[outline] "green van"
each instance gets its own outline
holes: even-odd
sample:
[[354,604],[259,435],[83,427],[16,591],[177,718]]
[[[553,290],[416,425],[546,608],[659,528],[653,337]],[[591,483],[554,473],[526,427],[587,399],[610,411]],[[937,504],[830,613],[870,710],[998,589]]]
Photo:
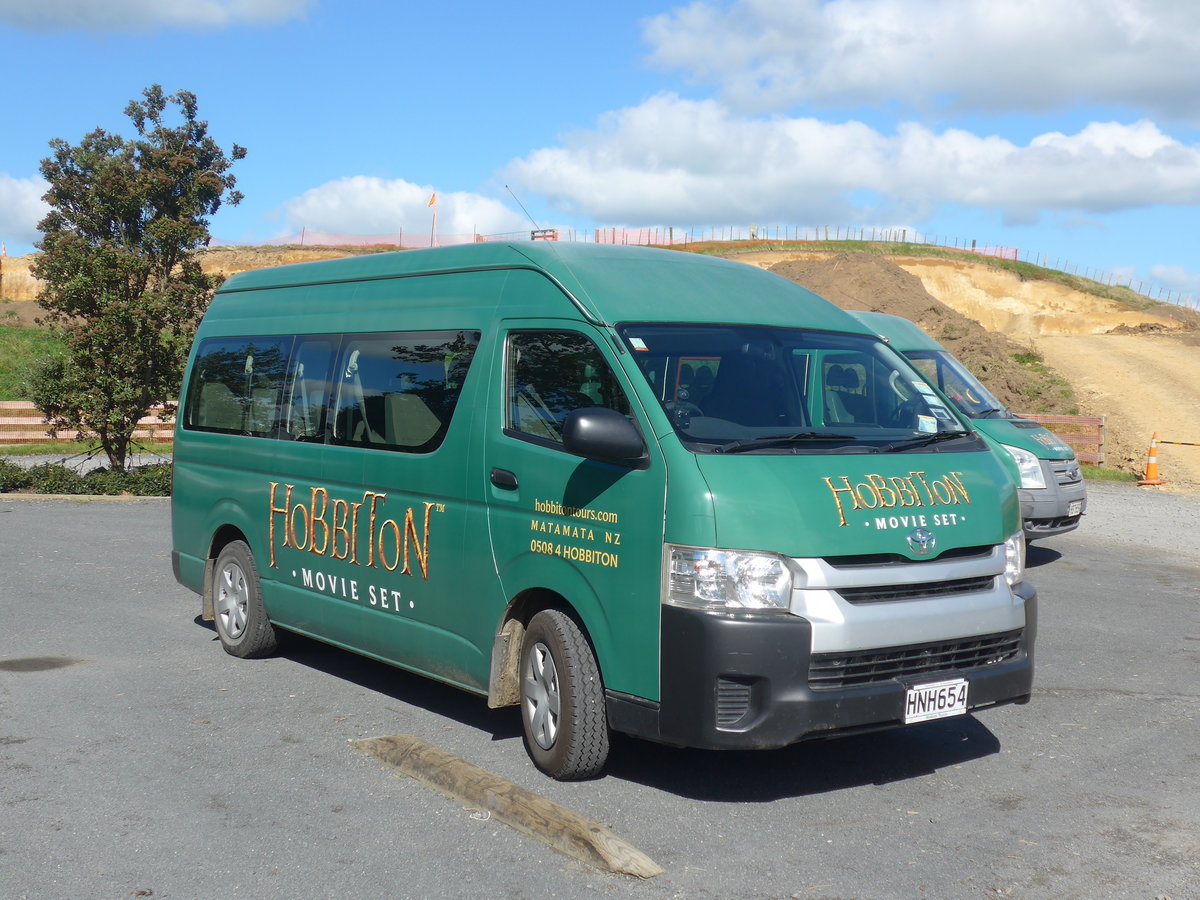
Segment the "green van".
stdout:
[[1027,540],[1059,535],[1076,529],[1086,509],[1086,486],[1072,448],[1042,425],[1008,411],[965,366],[917,325],[901,317],[877,312],[853,312],[855,316],[911,361],[955,406],[963,415],[970,418],[974,427],[992,439],[1013,457],[1019,473],[1019,494],[1023,526]]
[[196,592],[226,651],[243,658],[272,653],[280,630],[302,634],[484,695],[491,707],[520,706],[527,750],[538,768],[560,780],[594,776],[605,764],[612,730],[674,745],[707,748],[765,748],[960,714],[1030,698],[1037,597],[1026,581],[1016,487],[1000,461],[911,365],[854,318],[787,279],[735,262],[667,250],[533,242],[479,244],[286,266],[236,274],[218,290],[193,343],[179,412],[174,454],[173,565],[177,580]]

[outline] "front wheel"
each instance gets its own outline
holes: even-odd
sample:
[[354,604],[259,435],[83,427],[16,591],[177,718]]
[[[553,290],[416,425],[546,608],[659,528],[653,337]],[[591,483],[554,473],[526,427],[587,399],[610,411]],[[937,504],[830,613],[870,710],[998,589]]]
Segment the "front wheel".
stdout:
[[589,643],[574,620],[560,610],[545,610],[534,616],[526,629],[521,658],[521,705],[525,745],[534,765],[557,780],[577,780],[595,776],[603,769],[609,753],[609,740],[604,693],[598,666]]
[[212,586],[212,603],[216,630],[223,647],[229,654],[242,658],[260,657],[272,654],[278,646],[277,632],[269,620],[262,602],[257,571],[250,549],[244,542],[234,541],[224,547],[217,558]]

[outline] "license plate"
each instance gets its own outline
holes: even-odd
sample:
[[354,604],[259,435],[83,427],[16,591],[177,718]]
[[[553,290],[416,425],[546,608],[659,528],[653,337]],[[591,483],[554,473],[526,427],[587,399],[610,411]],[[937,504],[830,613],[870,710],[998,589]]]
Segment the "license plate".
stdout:
[[1081,514],[1082,508],[1082,501],[1080,500],[1069,502],[1067,516],[1077,516]]
[[907,690],[904,713],[904,723],[908,724],[967,713],[968,682],[964,679],[955,679],[935,683],[913,686]]

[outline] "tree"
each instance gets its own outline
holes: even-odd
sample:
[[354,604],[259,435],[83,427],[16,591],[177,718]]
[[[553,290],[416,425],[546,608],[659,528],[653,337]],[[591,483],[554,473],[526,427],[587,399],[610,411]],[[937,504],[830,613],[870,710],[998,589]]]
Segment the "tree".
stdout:
[[[196,95],[182,90],[166,97],[157,83],[143,91],[143,101],[131,101],[125,110],[138,135],[130,141],[97,128],[74,147],[57,137],[49,142],[54,154],[41,162],[40,171],[51,187],[43,197],[52,209],[38,225],[44,235],[31,273],[45,283],[38,299],[47,312],[42,322],[58,332],[66,347],[65,355],[46,361],[32,376],[33,399],[53,431],[73,428],[97,438],[113,469],[124,467],[135,425],[152,407],[177,397],[189,346],[218,281],[202,272],[195,252],[209,243],[208,219],[225,202],[235,206],[242,198],[228,169],[247,152],[235,143],[228,157],[209,135],[207,122],[198,120]],[[178,106],[183,122],[172,128],[163,119],[169,103]]]

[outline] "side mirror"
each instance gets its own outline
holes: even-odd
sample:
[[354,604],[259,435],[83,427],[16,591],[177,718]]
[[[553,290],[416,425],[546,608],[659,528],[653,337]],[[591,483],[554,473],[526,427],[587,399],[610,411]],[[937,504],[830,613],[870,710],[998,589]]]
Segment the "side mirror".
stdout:
[[615,410],[603,407],[583,407],[571,411],[564,419],[562,430],[563,447],[573,454],[590,459],[618,464],[633,468],[648,468],[649,458],[646,446],[638,429],[623,415]]

